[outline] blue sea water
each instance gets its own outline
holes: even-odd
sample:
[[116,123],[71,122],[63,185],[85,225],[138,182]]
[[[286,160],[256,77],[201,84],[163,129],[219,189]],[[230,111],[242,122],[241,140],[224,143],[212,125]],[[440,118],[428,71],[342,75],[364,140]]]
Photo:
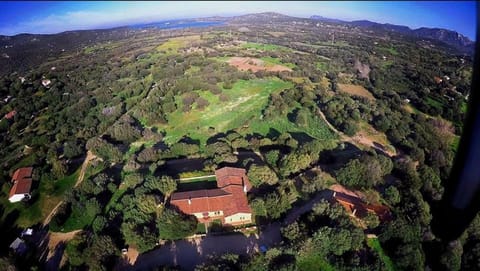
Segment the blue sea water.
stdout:
[[149,28],[170,29],[193,28],[204,27],[215,26],[224,24],[224,22],[218,21],[193,21],[177,20],[173,20],[171,21],[164,21],[155,23],[143,24],[131,26],[131,28],[138,29]]

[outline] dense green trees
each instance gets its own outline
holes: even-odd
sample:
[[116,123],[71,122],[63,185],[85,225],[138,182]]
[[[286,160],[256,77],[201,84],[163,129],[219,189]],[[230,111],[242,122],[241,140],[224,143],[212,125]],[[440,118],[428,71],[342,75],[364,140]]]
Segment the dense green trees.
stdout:
[[383,177],[391,172],[393,164],[389,158],[382,155],[365,155],[360,158],[352,160],[344,167],[336,172],[337,180],[342,184],[348,187],[359,188],[370,188],[378,184],[383,182]]
[[270,185],[274,185],[278,182],[278,178],[275,172],[272,170],[267,166],[259,166],[254,164],[249,168],[248,173],[249,180],[251,181],[252,185],[257,186],[261,185],[262,183],[266,183]]
[[166,208],[162,212],[158,218],[157,223],[159,231],[159,235],[160,239],[173,240],[181,239],[186,237],[192,235],[196,229],[197,221],[195,217],[191,216],[187,216],[177,212],[176,210]]

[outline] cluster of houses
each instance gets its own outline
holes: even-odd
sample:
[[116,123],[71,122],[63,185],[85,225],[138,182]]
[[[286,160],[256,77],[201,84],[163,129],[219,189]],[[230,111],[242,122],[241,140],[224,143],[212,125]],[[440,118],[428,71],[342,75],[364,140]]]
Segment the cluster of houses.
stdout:
[[[248,203],[247,194],[252,187],[246,175],[246,170],[241,168],[224,167],[215,171],[217,186],[215,189],[206,189],[173,193],[170,200],[170,203],[184,213],[194,215],[200,223],[207,225],[214,221],[221,221],[223,225],[237,226],[251,224],[252,222],[252,211]],[[352,216],[361,218],[370,212],[376,214],[382,222],[391,220],[391,214],[388,206],[368,204],[364,202],[359,198],[344,193],[333,191],[332,200],[337,202],[343,206]]]

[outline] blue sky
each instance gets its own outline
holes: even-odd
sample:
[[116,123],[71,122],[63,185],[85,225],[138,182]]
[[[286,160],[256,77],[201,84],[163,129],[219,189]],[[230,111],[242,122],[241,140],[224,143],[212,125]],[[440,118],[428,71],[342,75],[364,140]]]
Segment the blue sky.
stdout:
[[313,2],[274,2],[270,1],[262,2],[233,1],[229,2],[208,1],[204,2],[130,2],[126,1],[112,2],[83,2],[79,1],[71,2],[62,2],[0,2],[0,35],[12,35],[20,33],[56,33],[69,30],[105,28],[138,23],[146,23],[169,19],[192,18],[218,15],[223,16],[239,15],[249,13],[272,11],[294,16],[305,17],[316,15],[346,20],[358,20],[365,19],[382,23],[388,23],[406,25],[412,28],[424,27],[439,27],[457,31],[474,40],[476,28],[476,1],[409,2],[411,1],[389,2],[365,1]]

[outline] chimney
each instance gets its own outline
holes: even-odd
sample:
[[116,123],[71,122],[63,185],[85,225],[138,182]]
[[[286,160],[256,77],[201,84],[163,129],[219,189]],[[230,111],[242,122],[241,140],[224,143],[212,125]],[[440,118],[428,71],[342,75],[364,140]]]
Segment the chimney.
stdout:
[[188,204],[191,205],[191,198],[188,199]]

